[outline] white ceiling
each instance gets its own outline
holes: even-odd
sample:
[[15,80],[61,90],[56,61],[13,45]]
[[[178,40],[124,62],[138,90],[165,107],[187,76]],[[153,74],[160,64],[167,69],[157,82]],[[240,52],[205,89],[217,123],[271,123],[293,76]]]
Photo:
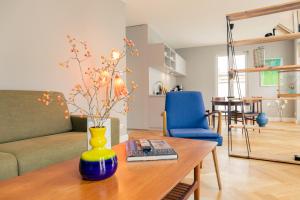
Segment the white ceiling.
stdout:
[[[126,0],[126,10],[127,26],[142,24],[149,24],[164,40],[168,44],[174,48],[182,48],[196,46],[202,46],[220,44],[226,43],[226,23],[225,16],[229,13],[267,6],[290,1],[291,0]],[[255,18],[235,22],[234,37],[236,39],[263,36],[266,32],[271,32],[273,27],[280,23],[292,28],[292,15],[290,11],[284,13],[276,14]]]

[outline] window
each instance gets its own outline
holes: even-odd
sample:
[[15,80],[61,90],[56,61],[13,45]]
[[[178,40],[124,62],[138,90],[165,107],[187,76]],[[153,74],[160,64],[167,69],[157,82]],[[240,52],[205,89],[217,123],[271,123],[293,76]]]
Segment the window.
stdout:
[[[227,56],[218,56],[217,59],[217,65],[218,73],[217,82],[218,80],[217,93],[218,97],[227,97],[228,95],[228,63]],[[239,73],[239,79],[241,90],[241,94],[244,98],[246,95],[246,77],[245,73]],[[240,69],[246,68],[246,57],[245,53],[240,55],[236,55],[236,60],[237,68]],[[233,84],[234,84],[233,93],[235,97],[239,97],[239,96],[236,79],[235,81],[234,79]]]

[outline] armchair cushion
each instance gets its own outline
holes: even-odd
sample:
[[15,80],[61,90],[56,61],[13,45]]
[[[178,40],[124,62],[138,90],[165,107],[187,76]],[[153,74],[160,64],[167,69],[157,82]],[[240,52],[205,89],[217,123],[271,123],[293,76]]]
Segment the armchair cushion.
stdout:
[[175,137],[184,138],[196,139],[212,141],[218,142],[218,146],[221,146],[223,141],[223,138],[217,133],[209,129],[195,128],[184,128],[180,129],[170,129],[169,131],[171,136]]

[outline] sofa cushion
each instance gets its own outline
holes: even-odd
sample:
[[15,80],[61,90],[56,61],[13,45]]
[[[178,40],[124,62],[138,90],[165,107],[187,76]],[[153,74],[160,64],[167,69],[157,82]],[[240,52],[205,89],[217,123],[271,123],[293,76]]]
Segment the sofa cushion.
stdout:
[[78,132],[67,132],[64,133],[46,136],[29,139],[6,143],[0,144],[0,152],[5,152],[13,154],[16,158],[18,162],[19,168],[19,175],[20,175],[26,172],[45,167],[48,165],[77,157],[79,157],[83,151],[87,150],[87,144],[86,133]]
[[1,180],[18,176],[18,164],[16,159],[14,155],[7,153],[0,152],[0,180]]
[[186,129],[172,129],[169,131],[171,136],[175,137],[184,138],[197,139],[202,140],[213,141],[218,142],[218,146],[222,145],[223,138],[218,133],[213,131],[209,129],[195,128],[188,128]]
[[65,119],[64,112],[67,108],[66,103],[62,106],[57,103],[57,96],[60,95],[64,101],[63,94],[56,92],[48,92],[53,97],[53,101],[47,106],[38,101],[38,98],[41,97],[44,92],[42,91],[18,91],[0,90],[0,143],[11,142],[13,141],[25,139],[42,136],[71,131],[72,127],[70,119]]

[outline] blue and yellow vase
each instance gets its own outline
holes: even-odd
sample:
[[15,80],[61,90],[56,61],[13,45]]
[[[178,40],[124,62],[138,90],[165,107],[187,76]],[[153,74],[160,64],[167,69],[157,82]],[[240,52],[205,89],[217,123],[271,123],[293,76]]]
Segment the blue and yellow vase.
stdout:
[[117,157],[114,151],[110,149],[105,148],[106,141],[105,134],[106,130],[105,126],[100,128],[90,128],[91,138],[89,142],[93,148],[90,150],[82,153],[80,160],[80,166],[79,164],[80,173],[83,179],[88,180],[96,181],[97,180],[103,180],[112,176],[116,171],[118,163],[117,161]]

